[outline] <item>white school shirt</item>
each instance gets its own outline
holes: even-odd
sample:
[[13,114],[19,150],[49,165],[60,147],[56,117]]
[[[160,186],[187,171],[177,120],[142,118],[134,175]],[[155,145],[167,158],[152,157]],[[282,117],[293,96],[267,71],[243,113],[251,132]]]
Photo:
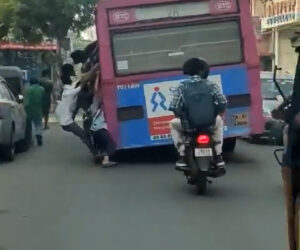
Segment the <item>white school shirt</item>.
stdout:
[[93,119],[91,127],[91,131],[95,132],[101,129],[107,129],[107,125],[104,112],[101,106],[101,101],[97,95],[95,95],[91,107],[91,111],[93,118]]
[[102,129],[106,129],[108,128],[107,125],[104,113],[102,109],[98,109],[98,110],[93,118],[92,124],[91,127],[91,131],[95,132]]
[[74,121],[72,117],[74,111],[76,107],[76,104],[79,92],[81,91],[81,87],[79,87],[75,88],[69,85],[64,85],[63,90],[61,101],[58,104],[56,110],[56,115],[61,126],[67,126],[73,123]]

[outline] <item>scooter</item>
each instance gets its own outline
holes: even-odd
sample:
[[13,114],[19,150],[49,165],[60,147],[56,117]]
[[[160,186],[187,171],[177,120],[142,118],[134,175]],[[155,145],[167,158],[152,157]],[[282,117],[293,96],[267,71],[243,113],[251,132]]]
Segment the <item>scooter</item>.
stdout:
[[212,138],[212,131],[207,129],[205,130],[199,130],[192,133],[189,133],[185,135],[186,141],[185,145],[188,167],[187,169],[181,170],[187,178],[187,183],[191,185],[195,185],[198,193],[202,195],[206,193],[207,189],[207,183],[213,183],[209,178],[215,178],[220,177],[226,174],[225,169],[216,168],[214,159],[216,154],[215,151],[215,146],[218,144]]

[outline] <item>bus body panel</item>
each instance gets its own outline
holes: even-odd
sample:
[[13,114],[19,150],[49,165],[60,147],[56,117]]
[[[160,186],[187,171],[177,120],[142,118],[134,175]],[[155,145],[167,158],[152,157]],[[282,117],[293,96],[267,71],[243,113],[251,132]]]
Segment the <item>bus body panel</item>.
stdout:
[[256,38],[254,33],[254,29],[252,23],[252,19],[250,11],[249,1],[239,0],[240,15],[241,29],[244,42],[244,51],[245,61],[247,65],[248,69],[248,78],[251,83],[250,85],[251,101],[251,121],[250,125],[251,129],[251,134],[259,134],[263,131],[264,127],[264,122],[262,112],[262,102],[260,82],[260,66],[259,59],[256,46]]
[[[118,133],[120,137],[116,138],[118,143],[119,147],[124,148],[151,146],[166,144],[171,144],[170,135],[169,122],[173,117],[172,113],[167,110],[172,97],[171,89],[177,86],[186,79],[186,76],[178,75],[165,77],[124,84],[116,85],[117,98],[117,102],[116,106],[118,111],[131,107],[133,111],[138,112],[133,109],[142,108],[143,112],[140,117],[133,119],[129,118],[127,120],[122,117],[122,121],[118,121],[119,125],[119,129]],[[231,137],[244,135],[250,132],[249,124],[250,114],[250,96],[247,72],[245,65],[236,65],[212,70],[210,80],[218,84],[224,93],[228,97],[229,107],[226,113],[226,125],[224,129],[225,137]]]
[[[159,99],[158,91],[167,91],[171,85],[177,86],[185,78],[180,71],[176,70],[117,76],[115,72],[112,45],[112,34],[129,30],[136,30],[163,27],[176,27],[185,23],[199,23],[214,20],[214,16],[189,17],[181,19],[161,20],[120,25],[116,26],[109,23],[109,11],[114,10],[126,9],[149,5],[181,3],[186,1],[162,0],[111,0],[100,2],[97,9],[97,29],[99,44],[103,97],[108,126],[119,148],[132,148],[163,145],[171,143],[168,121],[173,117],[171,113],[165,110],[168,106],[171,97],[170,93],[166,94],[166,100],[159,103],[157,107],[153,108],[155,101],[150,101],[155,92]],[[256,49],[256,42],[252,25],[249,2],[242,0],[237,1],[240,13],[220,14],[220,21],[238,19],[240,24],[242,47],[244,63],[213,67],[212,74],[212,80],[222,85],[223,93],[228,97],[229,107],[227,111],[224,131],[226,137],[233,137],[256,133],[260,133],[263,129],[262,106],[259,71],[259,61]],[[236,2],[233,0],[227,1],[211,0],[213,4],[220,2]]]

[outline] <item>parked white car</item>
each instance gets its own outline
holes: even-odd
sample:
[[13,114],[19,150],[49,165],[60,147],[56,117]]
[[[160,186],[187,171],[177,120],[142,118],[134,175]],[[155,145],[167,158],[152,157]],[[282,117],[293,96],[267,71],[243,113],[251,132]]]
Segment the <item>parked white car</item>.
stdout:
[[31,141],[31,126],[28,125],[25,111],[23,103],[23,97],[21,94],[16,96],[13,94],[4,78],[0,76],[0,156],[3,156],[10,161],[14,160],[16,150],[19,151],[25,151],[29,148]]

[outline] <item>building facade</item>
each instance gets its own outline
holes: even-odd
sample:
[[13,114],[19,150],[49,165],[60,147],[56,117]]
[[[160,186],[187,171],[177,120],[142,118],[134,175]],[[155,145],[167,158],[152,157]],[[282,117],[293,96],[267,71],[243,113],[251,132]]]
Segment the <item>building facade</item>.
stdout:
[[97,27],[94,26],[90,27],[81,33],[82,38],[85,40],[89,41],[93,41],[97,40],[96,28]]
[[293,48],[291,47],[290,38],[294,35],[296,31],[300,32],[300,0],[252,0],[251,9],[255,24],[258,43],[258,50],[261,58],[262,70],[271,70],[276,65],[282,66],[283,71],[289,73],[294,74],[297,60],[296,54]]

